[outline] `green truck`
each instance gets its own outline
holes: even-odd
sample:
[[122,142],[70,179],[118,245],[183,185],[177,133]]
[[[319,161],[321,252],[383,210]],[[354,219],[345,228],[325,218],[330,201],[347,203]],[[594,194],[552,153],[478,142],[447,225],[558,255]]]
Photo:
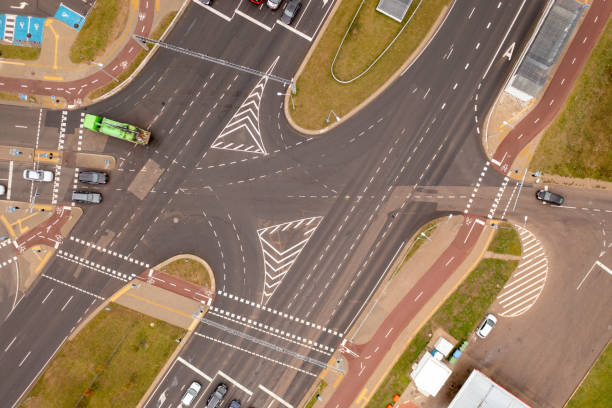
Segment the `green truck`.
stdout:
[[83,127],[100,133],[136,144],[144,145],[148,144],[151,134],[150,132],[132,125],[119,122],[103,117],[90,114],[86,114],[83,123]]

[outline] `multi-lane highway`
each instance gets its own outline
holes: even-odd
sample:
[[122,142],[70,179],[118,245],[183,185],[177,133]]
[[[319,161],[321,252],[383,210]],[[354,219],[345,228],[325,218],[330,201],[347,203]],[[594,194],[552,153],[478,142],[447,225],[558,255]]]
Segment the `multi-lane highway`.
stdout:
[[[501,211],[488,189],[502,189],[508,196],[514,187],[488,165],[477,130],[512,65],[496,51],[512,43],[523,44],[545,2],[483,2],[458,0],[443,25],[417,61],[367,108],[329,133],[311,138],[293,131],[283,116],[283,87],[277,83],[161,49],[128,87],[110,98],[85,110],[150,128],[154,137],[147,147],[129,146],[112,139],[103,144],[92,133],[78,139],[82,111],[50,112],[3,106],[2,144],[14,143],[15,125],[27,126],[18,144],[28,147],[43,143],[57,147],[59,138],[65,152],[77,150],[77,145],[117,157],[102,204],[89,207],[60,249],[69,256],[53,258],[39,279],[2,324],[0,332],[0,371],[10,373],[0,384],[0,397],[11,405],[21,397],[76,324],[101,301],[124,284],[124,280],[69,262],[70,254],[131,276],[178,253],[192,253],[206,259],[215,273],[218,292],[212,310],[205,316],[216,324],[201,323],[146,405],[175,407],[185,386],[196,377],[205,384],[203,398],[221,381],[230,385],[230,395],[251,406],[297,405],[324,365],[328,362],[401,243],[426,221],[448,212],[446,207],[414,196],[440,186],[471,191],[451,211],[522,217],[522,206]],[[238,14],[247,5],[244,1],[235,8],[215,4],[214,12],[192,2],[166,42],[291,79],[327,12],[307,13],[297,26],[309,28],[306,36],[265,21],[252,8]],[[69,202],[75,168],[64,164],[57,185],[57,202]],[[381,211],[400,187],[403,195],[394,217]],[[28,202],[28,186],[15,192]],[[53,202],[52,190],[37,199]],[[223,327],[236,329],[249,336],[234,335]],[[535,213],[549,211],[541,206],[528,208]],[[534,199],[523,192],[520,202]],[[598,342],[606,336],[599,325]],[[40,142],[35,131],[40,118]]]

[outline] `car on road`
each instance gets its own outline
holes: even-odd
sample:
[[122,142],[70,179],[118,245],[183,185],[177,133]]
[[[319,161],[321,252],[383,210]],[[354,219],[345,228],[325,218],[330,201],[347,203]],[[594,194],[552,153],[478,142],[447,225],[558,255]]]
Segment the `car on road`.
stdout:
[[215,390],[208,398],[206,408],[217,408],[225,396],[227,392],[228,388],[226,384],[222,383],[217,385]]
[[42,170],[32,170],[28,169],[24,171],[23,176],[25,180],[34,181],[45,182],[49,182],[53,181],[54,177],[54,173],[52,171]]
[[281,22],[285,24],[290,25],[300,10],[302,5],[300,0],[290,0],[287,4],[281,17]]
[[476,334],[481,338],[486,338],[492,330],[494,326],[495,326],[497,322],[497,318],[492,314],[488,314],[483,321],[478,327],[476,331]]
[[228,408],[240,408],[241,406],[239,401],[234,399],[234,400],[231,401]]
[[78,177],[78,181],[83,183],[90,184],[106,184],[108,179],[107,173],[92,171],[84,171],[79,173]]
[[282,2],[282,0],[267,0],[267,5],[270,9],[274,10],[278,9]]
[[102,196],[99,192],[79,191],[74,191],[72,194],[72,200],[76,202],[87,204],[99,204],[102,200]]
[[186,391],[181,400],[181,404],[184,406],[191,406],[192,403],[196,398],[200,391],[202,386],[199,382],[195,381],[193,381],[190,385],[188,389]]
[[541,201],[557,205],[562,205],[564,202],[564,197],[558,194],[556,194],[546,190],[538,190],[536,193],[536,198]]

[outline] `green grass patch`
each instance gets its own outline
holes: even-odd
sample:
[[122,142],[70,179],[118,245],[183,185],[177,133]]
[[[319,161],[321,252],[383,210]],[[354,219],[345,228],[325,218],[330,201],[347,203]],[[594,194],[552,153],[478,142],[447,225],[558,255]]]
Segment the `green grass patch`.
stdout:
[[420,231],[416,235],[412,245],[404,258],[401,263],[396,269],[393,274],[393,275],[397,273],[413,255],[420,247],[431,235],[436,228],[437,224],[437,221],[433,221],[422,227]]
[[401,393],[408,385],[410,381],[409,374],[411,368],[428,343],[435,328],[440,327],[445,330],[460,342],[467,339],[468,335],[473,331],[497,296],[499,292],[516,267],[519,262],[494,259],[483,259],[456,290],[449,297],[415,336],[368,403],[367,408],[378,408],[389,404],[394,393]]
[[33,47],[10,45],[0,45],[0,58],[10,59],[31,60],[35,60],[39,58],[41,51],[41,47]]
[[93,8],[88,15],[86,20],[70,50],[70,60],[74,63],[80,63],[93,60],[98,56],[102,55],[109,44],[125,27],[127,14],[126,7],[128,11],[130,2],[119,0],[97,0]]
[[600,356],[598,360],[589,373],[572,398],[568,402],[565,408],[582,408],[586,407],[595,408],[600,408],[609,407],[612,400],[612,349],[609,344]]
[[520,256],[522,253],[521,244],[517,230],[509,223],[499,223],[493,239],[488,249],[490,251],[497,253],[515,255]]
[[[87,96],[91,99],[95,99],[109,92],[128,78],[138,67],[150,50],[152,46],[148,45],[149,49],[148,51],[144,50],[140,51],[133,61],[130,64],[120,75],[116,76],[119,82],[112,81],[108,84],[92,92]],[[167,13],[155,29],[151,34],[150,38],[157,40],[159,40],[176,15],[177,11]]]
[[[294,98],[295,110],[291,111],[292,118],[298,125],[308,129],[321,129],[327,125],[325,121],[332,109],[340,116],[345,115],[381,87],[392,74],[397,71],[421,43],[445,6],[449,5],[451,0],[423,0],[413,19],[394,44],[369,72],[353,83],[344,85],[337,82],[332,78],[330,71],[332,60],[361,0],[343,0],[297,81],[297,94]],[[368,67],[399,31],[403,25],[375,11],[379,0],[366,0],[338,56],[335,72],[340,79],[348,80]],[[415,0],[404,20],[411,15],[419,0]]]
[[304,408],[312,408],[316,402],[317,400],[317,395],[318,395],[326,388],[327,384],[325,381],[321,380],[318,384],[315,391],[314,391],[313,395],[309,401],[305,404]]
[[178,344],[175,340],[185,335],[185,330],[136,312],[114,303],[109,303],[110,310],[103,310],[90,321],[74,339],[65,343],[38,381],[21,406],[30,408],[47,407],[135,407]]
[[210,288],[211,284],[210,278],[207,269],[198,261],[186,258],[182,258],[177,260],[176,260],[161,268],[160,271],[207,288]]
[[612,121],[609,116],[612,111],[612,22],[608,21],[607,25],[574,87],[562,112],[546,131],[537,149],[530,167],[544,172],[568,177],[601,179],[607,181],[612,181]]

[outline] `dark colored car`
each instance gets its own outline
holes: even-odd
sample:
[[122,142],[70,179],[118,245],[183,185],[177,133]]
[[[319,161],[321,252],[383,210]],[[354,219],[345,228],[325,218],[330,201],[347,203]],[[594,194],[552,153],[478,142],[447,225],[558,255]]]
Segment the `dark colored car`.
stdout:
[[213,1],[211,0],[200,0],[204,5],[211,6]]
[[208,397],[206,408],[217,408],[220,404],[226,394],[228,389],[226,384],[221,383],[216,387],[215,391]]
[[83,183],[92,184],[106,184],[108,179],[107,174],[102,172],[88,171],[83,171],[85,172],[80,172],[78,176],[78,180]]
[[76,202],[88,204],[97,204],[101,203],[102,199],[102,195],[96,192],[80,191],[74,191],[72,194],[72,200]]
[[280,20],[283,23],[290,25],[300,10],[302,5],[300,0],[290,0],[285,8],[282,16]]
[[544,190],[538,190],[536,194],[536,198],[541,201],[557,205],[561,205],[564,203],[564,199],[565,198],[560,195]]

